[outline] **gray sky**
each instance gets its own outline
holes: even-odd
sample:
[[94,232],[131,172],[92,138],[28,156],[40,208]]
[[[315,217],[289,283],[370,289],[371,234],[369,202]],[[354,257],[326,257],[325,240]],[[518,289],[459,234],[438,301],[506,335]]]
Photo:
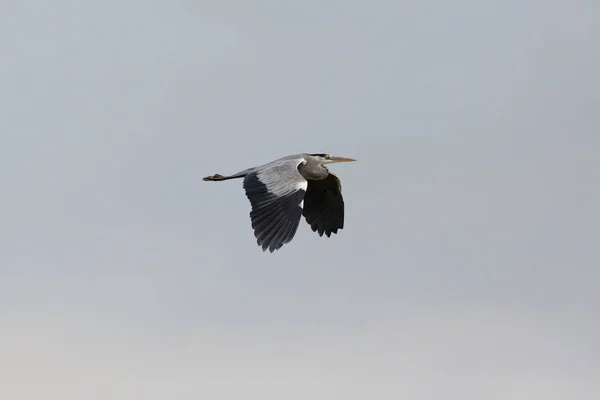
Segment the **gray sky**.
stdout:
[[[0,398],[14,399],[288,399],[345,400],[382,399],[600,399],[599,231],[600,177],[600,5],[595,1],[382,1],[224,2],[108,0],[100,2],[53,1],[5,2],[0,7],[0,195]],[[330,239],[319,238],[303,220],[294,240],[274,254],[261,252],[253,236],[241,182],[205,183],[200,178],[213,173],[232,173],[295,152],[324,152],[356,158],[360,162],[331,167],[342,179],[346,204],[345,229]]]

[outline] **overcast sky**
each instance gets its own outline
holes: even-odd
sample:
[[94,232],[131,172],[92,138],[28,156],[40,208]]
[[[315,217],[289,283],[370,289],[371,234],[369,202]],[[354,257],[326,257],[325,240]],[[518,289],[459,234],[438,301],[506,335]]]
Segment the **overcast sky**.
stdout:
[[[0,12],[0,397],[13,400],[250,399],[278,400],[455,399],[465,400],[600,399],[600,132],[600,5],[596,0],[554,1],[298,1],[34,1],[3,1]],[[356,163],[331,166],[341,179],[346,206],[345,228],[329,239],[318,237],[303,220],[294,240],[273,255],[258,248],[249,221],[250,206],[239,181],[202,182],[203,175],[228,174],[298,152],[323,152],[359,159]]]

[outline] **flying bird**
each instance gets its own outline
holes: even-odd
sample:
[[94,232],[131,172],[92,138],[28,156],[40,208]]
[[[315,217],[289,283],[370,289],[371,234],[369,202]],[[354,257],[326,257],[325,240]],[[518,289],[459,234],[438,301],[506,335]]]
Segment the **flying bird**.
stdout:
[[258,245],[272,253],[291,241],[295,235],[303,215],[312,230],[322,236],[330,237],[331,233],[336,233],[344,226],[344,205],[339,178],[327,169],[326,164],[357,161],[351,158],[337,157],[321,153],[311,154],[305,153],[284,157],[266,164],[250,168],[229,176],[217,174],[203,178],[204,181],[223,181],[232,179],[243,178],[243,187],[251,205],[250,219]]

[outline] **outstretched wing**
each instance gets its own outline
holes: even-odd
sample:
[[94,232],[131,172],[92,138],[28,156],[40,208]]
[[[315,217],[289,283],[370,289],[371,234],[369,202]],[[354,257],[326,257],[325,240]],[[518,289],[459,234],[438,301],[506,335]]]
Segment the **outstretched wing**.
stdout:
[[279,160],[254,169],[245,176],[243,186],[252,207],[250,214],[251,222],[258,245],[262,247],[264,251],[268,249],[273,252],[292,240],[297,230],[302,214],[302,202],[306,192],[307,182],[298,170],[298,166],[306,160],[299,158]]
[[329,238],[332,232],[337,234],[338,229],[343,229],[344,221],[344,203],[341,191],[341,184],[339,178],[330,172],[326,179],[320,180],[312,180],[308,182],[307,189],[304,199],[303,215],[313,231],[317,232],[321,236],[325,233]]

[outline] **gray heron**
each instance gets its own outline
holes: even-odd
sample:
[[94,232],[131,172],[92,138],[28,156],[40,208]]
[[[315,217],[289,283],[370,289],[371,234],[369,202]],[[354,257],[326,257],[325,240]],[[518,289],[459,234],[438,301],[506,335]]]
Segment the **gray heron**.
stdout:
[[293,239],[303,215],[313,231],[318,233],[321,238],[324,234],[328,237],[344,227],[344,205],[339,178],[327,169],[326,164],[357,161],[351,158],[337,157],[322,153],[312,154],[304,153],[284,157],[263,165],[250,168],[228,176],[217,174],[203,178],[204,181],[223,181],[232,179],[243,178],[243,187],[251,205],[250,220],[258,244],[265,251],[274,252]]

